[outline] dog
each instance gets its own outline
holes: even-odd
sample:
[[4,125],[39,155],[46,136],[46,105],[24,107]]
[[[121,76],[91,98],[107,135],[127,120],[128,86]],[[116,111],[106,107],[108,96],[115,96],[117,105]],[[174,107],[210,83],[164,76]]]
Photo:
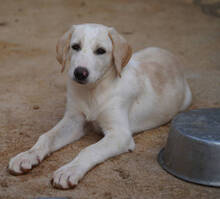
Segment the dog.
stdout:
[[46,156],[70,143],[80,139],[84,134],[83,127],[85,123],[89,121],[102,130],[104,137],[96,143],[84,149],[69,163],[55,171],[52,178],[52,185],[56,188],[63,189],[67,189],[75,187],[85,174],[96,165],[111,157],[130,151],[134,150],[135,144],[132,136],[136,133],[157,127],[168,122],[179,112],[184,110],[191,104],[192,96],[189,86],[182,71],[182,64],[173,54],[163,49],[155,47],[150,47],[137,52],[132,55],[132,50],[130,46],[123,36],[118,33],[114,28],[98,24],[82,24],[80,25],[74,25],[58,40],[56,49],[58,62],[62,65],[62,71],[64,71],[66,64],[70,65],[68,71],[67,94],[67,101],[66,110],[63,119],[53,128],[46,133],[40,136],[35,145],[29,150],[19,154],[10,160],[8,168],[11,174],[17,175],[26,173],[41,162]]

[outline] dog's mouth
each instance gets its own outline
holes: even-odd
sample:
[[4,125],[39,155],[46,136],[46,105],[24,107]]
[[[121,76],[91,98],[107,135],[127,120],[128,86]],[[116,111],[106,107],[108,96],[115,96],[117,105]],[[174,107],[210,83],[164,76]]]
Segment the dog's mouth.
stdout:
[[86,80],[79,80],[73,77],[73,79],[72,80],[80,84],[87,84],[89,82]]

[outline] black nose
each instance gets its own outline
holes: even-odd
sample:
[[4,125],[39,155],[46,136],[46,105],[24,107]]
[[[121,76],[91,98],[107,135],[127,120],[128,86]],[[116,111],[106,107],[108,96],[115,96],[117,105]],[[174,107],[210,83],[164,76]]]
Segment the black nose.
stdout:
[[81,66],[77,67],[74,71],[74,75],[76,80],[80,82],[84,82],[87,78],[89,74],[89,71],[84,67],[79,67]]

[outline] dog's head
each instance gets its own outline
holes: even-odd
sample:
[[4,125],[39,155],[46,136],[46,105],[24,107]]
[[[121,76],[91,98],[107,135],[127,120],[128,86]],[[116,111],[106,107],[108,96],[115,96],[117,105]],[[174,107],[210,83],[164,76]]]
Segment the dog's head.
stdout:
[[70,62],[69,74],[72,79],[80,84],[93,83],[102,78],[102,77],[108,70],[108,68],[114,66],[118,75],[120,76],[122,70],[127,64],[131,56],[132,52],[130,47],[127,42],[114,28],[110,28],[102,25],[96,24],[84,24],[80,25],[73,25],[58,41],[56,50],[57,52],[57,58],[58,62],[62,65],[62,71],[64,71],[68,59]]

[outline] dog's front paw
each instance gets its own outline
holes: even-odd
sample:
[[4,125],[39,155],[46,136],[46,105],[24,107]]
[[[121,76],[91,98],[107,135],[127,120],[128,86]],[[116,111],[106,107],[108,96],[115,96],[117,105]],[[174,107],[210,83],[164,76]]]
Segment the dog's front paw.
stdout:
[[12,158],[11,159],[9,163],[8,170],[10,174],[15,175],[20,175],[29,172],[33,167],[34,166],[38,165],[40,162],[41,161],[39,156],[34,153],[35,152],[25,151],[27,152],[23,152]]
[[79,180],[83,177],[83,173],[82,170],[79,165],[69,164],[67,164],[56,171],[54,172],[53,177],[51,181],[51,183],[55,188],[62,189],[69,189],[73,188],[78,184]]

